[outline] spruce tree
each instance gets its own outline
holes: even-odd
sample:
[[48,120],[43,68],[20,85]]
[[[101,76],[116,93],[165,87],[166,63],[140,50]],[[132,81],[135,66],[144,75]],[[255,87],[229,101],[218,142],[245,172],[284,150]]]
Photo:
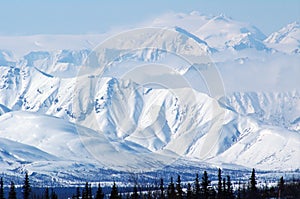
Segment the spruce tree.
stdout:
[[115,182],[114,181],[113,186],[111,192],[110,199],[119,199],[118,190]]
[[0,199],[4,199],[4,188],[3,179],[1,176],[0,181]]
[[150,186],[149,185],[147,193],[147,197],[144,198],[151,199],[152,199],[152,194]]
[[89,184],[88,187],[88,199],[92,199],[93,197],[91,184]]
[[163,178],[161,178],[160,181],[160,199],[164,199],[165,198],[164,191],[164,185]]
[[135,184],[133,188],[133,193],[131,197],[133,199],[138,199],[139,198],[137,185]]
[[92,185],[93,184],[89,184],[88,195],[88,199],[92,199],[93,198]]
[[49,199],[49,188],[47,187],[45,188],[44,197],[45,199]]
[[247,192],[245,183],[243,183],[242,191],[241,195],[242,197],[240,198],[246,198],[247,196]]
[[227,193],[226,184],[226,180],[227,179],[223,178],[223,185],[222,183],[223,187],[222,194],[222,198],[227,198]]
[[31,190],[30,182],[29,181],[28,172],[26,172],[25,175],[24,184],[22,188],[23,188],[23,198],[25,199],[29,199],[30,194]]
[[58,197],[56,193],[52,187],[51,192],[51,199],[58,199]]
[[89,199],[89,185],[87,181],[85,184],[85,187],[83,188],[82,195],[82,199]]
[[253,199],[257,198],[257,189],[256,185],[257,183],[255,173],[255,169],[253,168],[250,180],[250,198],[252,199],[253,197]]
[[168,187],[168,193],[167,191],[168,197],[169,198],[175,198],[176,197],[175,186],[173,181],[173,177],[171,177],[171,181]]
[[263,187],[261,197],[264,198],[270,198],[269,193],[269,189],[266,181],[265,180],[265,185]]
[[210,188],[209,189],[209,198],[214,199],[216,198],[217,194],[214,188],[212,187]]
[[13,181],[11,181],[9,194],[8,199],[16,199],[16,193],[15,186]]
[[187,185],[187,199],[192,199],[193,197],[193,195],[191,185],[189,182]]
[[241,199],[241,183],[239,180],[238,184],[237,197],[237,199]]
[[200,197],[200,186],[198,173],[197,172],[194,184],[195,188],[194,186],[194,194],[196,199],[199,199]]
[[96,194],[96,199],[103,199],[104,198],[104,194],[102,190],[102,186],[101,188],[100,184],[99,182],[98,187]]
[[201,187],[202,189],[203,197],[206,199],[209,197],[209,192],[208,187],[210,184],[210,180],[209,182],[208,176],[206,171],[204,171],[204,173],[202,177]]
[[88,199],[86,197],[85,188],[82,189],[81,198],[84,199]]
[[234,198],[233,194],[233,190],[231,180],[229,175],[227,175],[227,184],[226,182],[227,190],[227,194],[226,194],[228,199],[230,199]]
[[222,199],[223,198],[222,195],[222,181],[221,170],[219,167],[218,172],[218,178],[217,193],[218,191],[217,197],[218,199]]
[[281,177],[278,183],[278,198],[280,198],[284,197],[283,190],[284,192],[284,181],[283,177]]
[[76,199],[79,199],[81,194],[80,189],[78,186],[76,189],[76,196],[75,194]]
[[176,186],[176,190],[177,194],[176,192],[177,199],[182,199],[183,197],[183,193],[181,185],[181,179],[179,174],[177,179]]

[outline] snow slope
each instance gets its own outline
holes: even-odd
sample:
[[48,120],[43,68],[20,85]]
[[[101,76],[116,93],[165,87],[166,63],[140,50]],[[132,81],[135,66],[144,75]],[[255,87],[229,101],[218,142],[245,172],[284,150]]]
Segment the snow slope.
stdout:
[[[151,157],[148,150],[136,144],[124,142],[111,142],[103,133],[99,133],[87,128],[79,126],[61,119],[50,116],[26,112],[15,112],[7,113],[0,117],[0,135],[3,143],[2,148],[3,154],[7,153],[8,155],[2,159],[3,163],[12,164],[10,168],[23,166],[35,167],[34,165],[41,162],[52,161],[51,164],[63,167],[62,163],[66,161],[66,165],[75,162],[79,164],[90,164],[100,168],[121,169],[127,170],[130,168],[147,169],[161,168],[163,161],[162,156],[158,154],[155,158]],[[14,161],[9,159],[10,156],[16,158],[15,162],[19,162],[23,160],[22,164],[18,164],[14,165]],[[168,159],[167,156],[163,158]]]
[[[207,23],[202,26],[196,31],[196,35],[197,35],[204,40],[210,45],[215,48],[220,49],[224,48],[226,44],[227,43],[232,40],[236,40],[240,37],[244,35],[251,35],[258,40],[262,41],[266,37],[260,30],[253,26],[244,23],[238,22],[224,15],[219,15],[221,16],[216,16],[210,19]],[[257,42],[249,40],[250,43],[251,41],[251,45],[257,46]]]
[[[128,31],[106,40],[92,53],[91,49],[106,35],[52,36],[0,37],[1,48],[0,59],[0,157],[1,172],[21,172],[26,169],[48,176],[58,176],[66,168],[74,178],[80,179],[80,172],[87,170],[97,172],[101,169],[134,170],[151,170],[160,169],[175,162],[180,159],[213,165],[241,168],[258,168],[264,170],[280,170],[287,171],[299,169],[300,125],[299,62],[299,54],[295,53],[299,39],[297,23],[290,25],[267,38],[263,33],[253,26],[232,19],[223,15],[210,17],[195,12],[188,14],[168,14],[148,23],[156,27],[167,27],[167,29],[147,28]],[[92,73],[94,64],[104,70],[99,73]],[[208,69],[210,65],[217,72],[212,75]],[[94,61],[85,72],[84,70],[89,61]],[[202,62],[195,66],[193,61],[198,61],[200,56]],[[215,95],[212,88],[222,90]]]
[[194,34],[201,39],[208,43],[208,45],[219,50],[224,50],[226,47],[226,43],[235,41],[238,42],[239,38],[250,34],[253,39],[247,42],[249,43],[248,47],[252,46],[260,50],[262,46],[261,42],[267,37],[257,28],[249,24],[237,21],[223,14],[216,16],[207,16],[195,11],[190,13],[169,13],[161,16],[148,23],[153,27],[164,27],[171,28],[177,26],[182,28]]
[[225,107],[241,115],[251,117],[260,122],[266,124],[280,127],[285,129],[289,129],[293,131],[299,131],[300,123],[299,115],[300,107],[300,96],[298,92],[294,91],[294,92],[256,92],[251,92],[245,93],[241,92],[235,93],[220,100]]
[[[288,107],[281,109],[273,109],[283,102],[280,94],[277,100],[274,96],[272,104],[267,102],[269,94],[260,95],[260,99],[254,94],[244,94],[244,98],[237,98],[237,94],[233,96],[236,101],[243,101],[238,104],[230,103],[230,99],[222,106],[214,99],[204,94],[193,91],[188,88],[178,88],[173,90],[144,87],[132,82],[119,80],[112,78],[106,78],[101,89],[94,94],[93,111],[87,112],[89,104],[82,106],[79,110],[73,107],[76,102],[69,100],[63,101],[61,105],[69,106],[69,110],[64,110],[65,114],[62,118],[69,119],[88,128],[77,128],[71,123],[66,124],[64,120],[23,112],[9,112],[1,116],[0,129],[2,137],[23,143],[31,145],[59,158],[70,159],[75,153],[74,160],[88,161],[92,159],[88,152],[97,155],[93,158],[99,159],[96,146],[102,149],[100,151],[109,151],[100,155],[100,165],[108,167],[132,167],[137,166],[146,169],[148,165],[157,164],[160,160],[161,155],[167,155],[172,158],[168,162],[180,157],[186,157],[208,161],[229,151],[240,142],[245,135],[251,136],[267,129],[271,137],[278,134],[278,130],[272,130],[272,126],[277,126],[293,136],[297,141],[300,135],[296,133],[299,127],[299,121],[293,119],[283,120],[276,116],[265,115],[259,114],[258,108],[262,106],[264,110],[272,109],[279,115],[284,114],[293,115],[285,110],[292,109]],[[297,157],[299,143],[295,141],[294,145],[283,145],[290,151],[290,159],[284,165],[281,160],[285,153],[281,153],[283,148],[279,147],[278,152],[270,150],[274,153],[273,161],[274,169],[297,169],[299,163],[288,164]],[[290,103],[290,107],[298,107],[299,97],[297,93],[287,93],[283,99],[287,100],[294,99],[294,103]],[[269,162],[260,163],[261,160],[268,158],[264,156],[251,163],[263,169],[269,169]],[[50,106],[41,108],[47,112],[58,116],[60,111],[51,107],[57,104],[49,102]],[[266,143],[251,139],[248,144],[257,144],[256,148],[264,147]],[[148,163],[144,164],[135,160],[141,151]],[[86,134],[99,142],[92,143],[84,138]],[[236,159],[235,151],[228,156]],[[240,165],[247,166],[249,162],[239,162]],[[296,108],[293,113],[296,117],[298,113]],[[30,134],[19,133],[19,129]],[[23,127],[18,128],[14,124],[19,124]],[[281,125],[289,120],[290,124]],[[81,97],[74,100],[82,101]],[[87,147],[87,152],[81,149]],[[93,131],[91,129],[97,130],[100,134]],[[37,100],[36,104],[43,104]],[[147,156],[151,154],[152,160]],[[194,92],[194,97],[189,95]],[[120,161],[115,163],[115,158]],[[241,108],[246,106],[248,110]],[[279,138],[278,144],[282,143]],[[228,162],[234,161],[231,158]]]
[[[235,164],[242,165],[259,169],[265,169],[268,164],[268,170],[282,170],[283,168],[287,169],[299,169],[300,159],[299,161],[300,151],[296,148],[299,148],[300,141],[299,132],[287,131],[283,129],[270,127],[262,127],[262,129],[242,137],[242,138],[225,152],[216,157],[211,161],[216,162],[222,162],[228,164]],[[279,166],[276,162],[282,162]]]
[[285,27],[284,27],[277,32],[272,33],[267,39],[266,37],[265,43],[269,46],[278,50],[281,51],[288,53],[299,53],[300,51],[300,40],[299,42],[300,34],[300,27],[299,22],[296,22],[289,24]]

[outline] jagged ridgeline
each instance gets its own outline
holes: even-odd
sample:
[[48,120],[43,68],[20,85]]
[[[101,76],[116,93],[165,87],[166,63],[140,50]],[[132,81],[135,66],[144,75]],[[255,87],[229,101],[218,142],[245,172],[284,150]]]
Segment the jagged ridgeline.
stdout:
[[[254,167],[267,173],[270,177],[280,171],[290,177],[295,174],[299,176],[300,117],[299,70],[299,23],[292,23],[267,37],[255,27],[232,19],[223,15],[212,17],[191,13],[192,14],[175,15],[166,20],[152,22],[159,27],[168,27],[160,34],[145,34],[148,39],[132,40],[115,40],[114,45],[118,44],[118,48],[104,48],[100,57],[103,65],[110,65],[100,74],[81,74],[81,69],[93,51],[92,47],[107,38],[109,33],[101,35],[53,36],[20,36],[0,38],[3,48],[0,53],[0,171],[11,177],[18,175],[26,170],[36,173],[33,178],[42,179],[59,184],[66,184],[83,179],[92,179],[98,173],[109,178],[112,173],[121,174],[133,171],[158,173],[170,169],[175,173],[183,171],[194,174],[199,168],[209,170],[221,166],[241,173]],[[194,64],[182,59],[181,54],[194,58],[200,55],[206,59],[220,75],[223,91],[220,95],[212,95],[213,85],[207,85],[208,79],[204,74],[208,67],[208,63]],[[7,45],[14,40],[15,48]],[[146,47],[142,49],[131,49],[135,46]],[[160,85],[148,84],[151,80]],[[112,55],[117,55],[116,59],[110,60]],[[219,127],[219,131],[213,131],[214,127]],[[62,46],[62,42],[70,46]],[[155,46],[160,48],[145,48]]]

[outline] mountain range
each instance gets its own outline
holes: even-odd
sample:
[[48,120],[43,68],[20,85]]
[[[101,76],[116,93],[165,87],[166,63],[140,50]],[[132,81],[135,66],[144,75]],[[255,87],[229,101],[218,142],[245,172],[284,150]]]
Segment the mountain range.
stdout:
[[[300,95],[299,91],[300,35],[300,27],[298,22],[292,23],[269,36],[264,35],[259,29],[246,23],[236,21],[224,15],[207,16],[194,12],[188,14],[169,14],[161,16],[146,25],[152,28],[143,28],[127,31],[117,34],[110,32],[100,35],[62,35],[0,36],[1,45],[0,60],[0,159],[1,171],[11,175],[27,170],[45,177],[69,175],[70,181],[82,178],[78,173],[85,171],[113,170],[126,172],[131,170],[148,171],[158,170],[170,165],[186,169],[177,162],[185,161],[213,168],[218,167],[236,169],[235,170],[256,168],[263,171],[300,171]],[[93,66],[95,55],[100,66],[100,74]],[[199,56],[203,62],[196,65],[189,60],[199,60]]]

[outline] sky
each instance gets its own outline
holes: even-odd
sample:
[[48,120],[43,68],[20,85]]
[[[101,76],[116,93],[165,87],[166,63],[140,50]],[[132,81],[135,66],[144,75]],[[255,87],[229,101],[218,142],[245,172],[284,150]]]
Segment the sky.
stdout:
[[300,0],[246,0],[242,1],[234,0],[185,0],[146,0],[84,0],[45,0],[41,1],[35,0],[0,0],[0,35],[24,35],[47,34],[78,34],[101,33],[117,27],[133,26],[142,22],[156,18],[160,15],[171,12],[181,12],[188,13],[192,11],[198,11],[203,14],[216,15],[222,13],[238,21],[247,22],[257,27],[267,35],[294,21],[300,21]]

